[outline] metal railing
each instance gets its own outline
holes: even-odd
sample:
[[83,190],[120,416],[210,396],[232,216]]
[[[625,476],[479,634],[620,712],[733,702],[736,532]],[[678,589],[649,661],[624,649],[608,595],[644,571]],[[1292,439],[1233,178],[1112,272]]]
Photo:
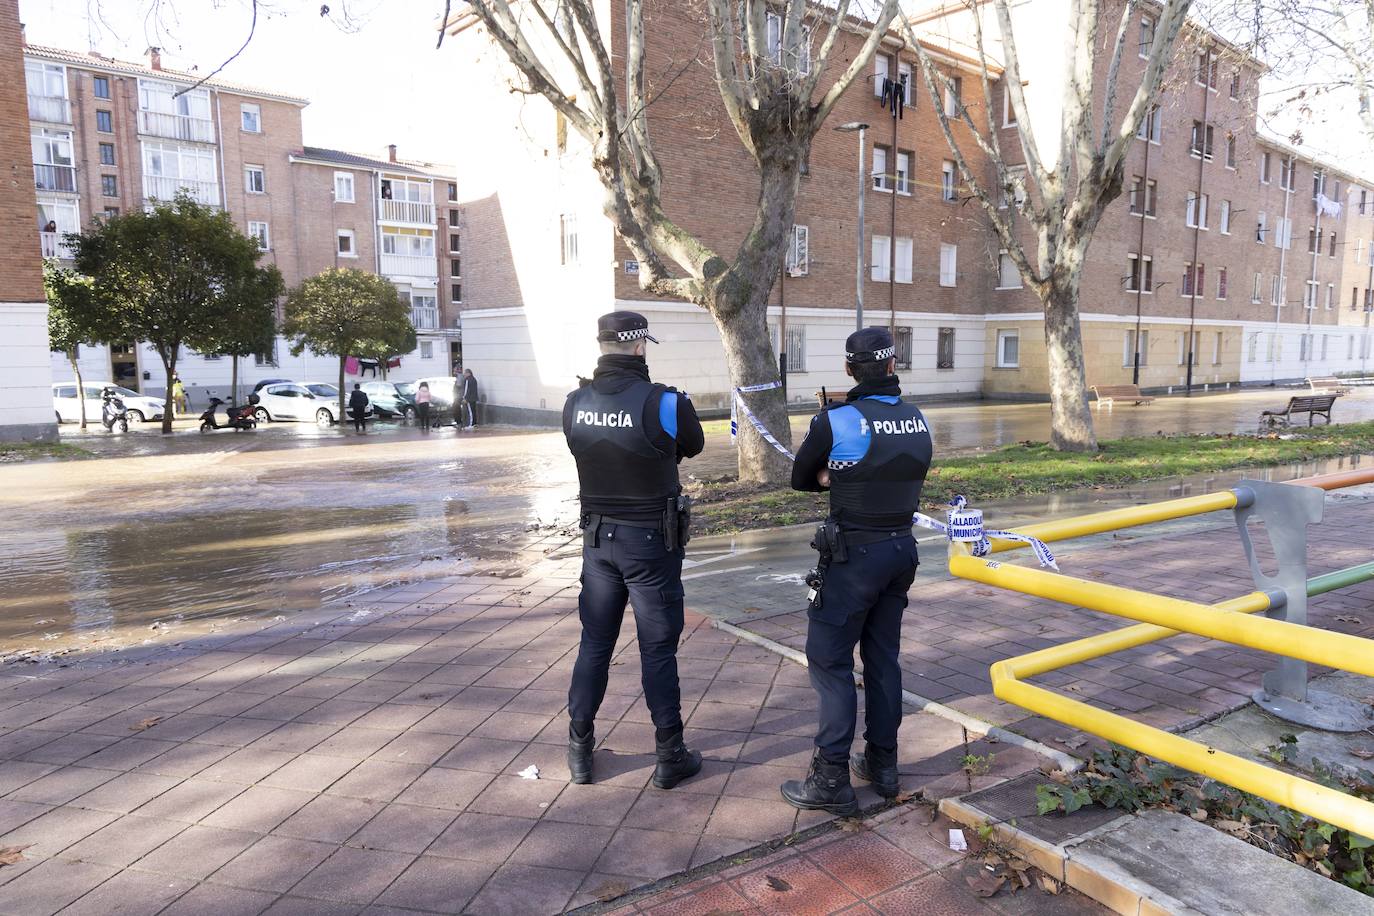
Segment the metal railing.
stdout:
[[435,225],[435,209],[433,203],[388,199],[380,199],[380,217],[383,221],[425,225]]
[[72,124],[70,100],[64,97],[48,96],[28,93],[28,111],[30,120],[66,124]]
[[437,330],[439,326],[437,307],[412,307],[412,324],[416,330]]
[[138,113],[138,129],[141,134],[186,141],[214,143],[215,137],[213,120],[177,114],[140,109]]
[[178,191],[184,189],[190,192],[193,199],[200,203],[211,206],[218,206],[220,202],[219,188],[217,182],[151,175],[145,173],[143,179],[144,199],[167,201],[174,199]]
[[380,260],[381,274],[388,276],[405,276],[427,278],[438,278],[438,266],[434,256],[389,254],[383,253]]
[[34,163],[36,190],[67,192],[75,192],[75,171],[74,166]]
[[[1374,470],[1359,470],[1278,484],[1245,480],[1233,490],[1017,528],[1013,531],[1051,542],[1230,509],[1234,511],[1257,591],[1211,606],[972,555],[969,543],[949,542],[949,570],[957,577],[1139,621],[1133,626],[993,663],[990,671],[994,694],[1005,701],[1360,834],[1374,837],[1374,803],[1027,683],[1025,679],[1186,632],[1271,653],[1281,658],[1279,669],[1268,673],[1254,700],[1265,709],[1290,720],[1346,732],[1369,726],[1367,709],[1353,701],[1307,688],[1307,662],[1374,677],[1374,640],[1306,626],[1306,597],[1374,579],[1374,561],[1309,579],[1306,575],[1306,525],[1321,520],[1323,491],[1374,482]],[[1261,571],[1246,525],[1251,518],[1262,519],[1279,567],[1274,577]],[[1025,546],[1011,541],[994,541],[992,553]],[[1282,618],[1250,615],[1282,611]]]

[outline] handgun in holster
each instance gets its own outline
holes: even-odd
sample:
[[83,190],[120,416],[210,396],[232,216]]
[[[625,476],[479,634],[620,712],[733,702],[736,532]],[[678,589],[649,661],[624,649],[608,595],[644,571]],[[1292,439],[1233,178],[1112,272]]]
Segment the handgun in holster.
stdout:
[[690,521],[691,497],[685,494],[678,494],[667,499],[664,517],[663,528],[665,547],[670,551],[675,552],[684,548],[690,540]]

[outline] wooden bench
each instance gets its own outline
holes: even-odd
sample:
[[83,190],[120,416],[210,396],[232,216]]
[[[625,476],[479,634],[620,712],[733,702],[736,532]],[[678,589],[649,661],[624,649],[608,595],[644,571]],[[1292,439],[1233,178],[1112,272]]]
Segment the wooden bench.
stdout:
[[1353,389],[1335,377],[1313,377],[1306,379],[1313,395],[1333,394],[1338,396],[1350,394]]
[[1263,411],[1260,417],[1261,427],[1290,426],[1293,415],[1307,413],[1310,426],[1314,425],[1314,416],[1322,415],[1328,425],[1331,421],[1330,413],[1338,395],[1334,394],[1299,396],[1291,397],[1286,408],[1280,411]]
[[1105,403],[1110,406],[1114,406],[1115,400],[1130,401],[1137,405],[1144,405],[1152,402],[1155,398],[1142,395],[1138,385],[1107,385],[1103,386],[1092,386],[1092,390],[1096,396],[1098,405]]
[[844,403],[847,399],[847,390],[843,389],[835,391],[829,391],[822,389],[814,392],[819,408],[823,409],[830,404],[839,403]]

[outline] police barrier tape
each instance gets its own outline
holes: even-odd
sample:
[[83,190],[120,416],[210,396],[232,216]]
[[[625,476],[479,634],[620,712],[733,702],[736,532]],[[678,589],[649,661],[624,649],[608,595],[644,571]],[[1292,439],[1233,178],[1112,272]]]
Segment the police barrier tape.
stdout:
[[[950,504],[945,523],[921,513],[916,513],[913,518],[913,524],[943,533],[952,541],[970,543],[975,556],[985,556],[991,553],[990,538],[1027,544],[1033,549],[1040,565],[1059,569],[1053,554],[1044,542],[1034,537],[1009,531],[984,529],[982,510],[968,508],[966,498],[958,494]],[[733,444],[737,435],[736,404],[762,438],[790,460],[795,461],[795,455],[778,441],[744,402],[741,393],[780,387],[780,383],[774,383],[736,388],[732,402],[731,435]]]

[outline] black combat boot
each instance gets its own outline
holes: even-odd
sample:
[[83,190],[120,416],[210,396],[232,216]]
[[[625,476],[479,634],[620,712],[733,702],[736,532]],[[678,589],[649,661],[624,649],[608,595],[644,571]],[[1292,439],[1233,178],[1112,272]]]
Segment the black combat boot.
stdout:
[[567,760],[571,776],[571,782],[575,784],[588,784],[592,782],[592,762],[594,739],[593,726],[591,722],[574,722],[570,722]]
[[813,758],[807,778],[803,781],[791,780],[784,782],[781,787],[781,794],[788,803],[801,810],[824,810],[839,816],[851,816],[856,814],[859,808],[855,794],[850,784],[848,767],[845,762],[834,763],[826,761],[818,751]]
[[869,782],[877,793],[886,798],[892,798],[898,795],[900,790],[896,754],[895,750],[884,750],[868,743],[865,752],[852,754],[849,763],[852,773],[861,780]]
[[702,766],[702,757],[700,753],[686,747],[683,738],[683,730],[681,726],[674,729],[656,729],[656,749],[657,763],[652,782],[659,789],[670,789],[699,772]]

